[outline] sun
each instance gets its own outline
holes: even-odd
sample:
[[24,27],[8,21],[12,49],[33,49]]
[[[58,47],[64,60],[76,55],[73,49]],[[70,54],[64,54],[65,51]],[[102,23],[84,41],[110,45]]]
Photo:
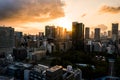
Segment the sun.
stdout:
[[57,21],[57,25],[65,28],[69,31],[73,30],[72,29],[72,23],[69,19],[65,18],[61,18]]

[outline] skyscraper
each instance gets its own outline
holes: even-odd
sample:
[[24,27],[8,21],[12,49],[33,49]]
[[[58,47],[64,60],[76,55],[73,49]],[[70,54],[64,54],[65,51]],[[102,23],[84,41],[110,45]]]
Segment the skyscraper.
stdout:
[[108,31],[108,38],[111,38],[112,36],[112,31]]
[[118,23],[112,23],[112,40],[114,41],[118,41]]
[[84,46],[83,48],[84,44],[84,24],[83,23],[73,22],[72,25],[72,40],[73,48],[77,50],[83,50]]
[[0,26],[0,52],[6,52],[7,50],[11,51],[14,46],[14,28],[2,26]]
[[55,26],[45,26],[45,36],[48,38],[55,38]]
[[90,28],[88,27],[86,27],[85,30],[85,39],[89,39],[90,32]]
[[100,40],[100,28],[95,28],[95,31],[94,38],[97,42],[98,41]]
[[63,36],[63,27],[61,27],[57,26],[55,30],[55,38],[58,40],[62,40]]
[[23,37],[23,33],[21,32],[16,31],[14,32],[15,38],[15,47],[20,47],[21,45],[21,40]]

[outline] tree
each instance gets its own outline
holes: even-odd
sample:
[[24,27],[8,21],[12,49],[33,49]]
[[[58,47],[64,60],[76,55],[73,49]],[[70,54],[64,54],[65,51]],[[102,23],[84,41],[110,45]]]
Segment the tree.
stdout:
[[116,76],[120,77],[120,57],[118,57],[115,62],[115,68]]

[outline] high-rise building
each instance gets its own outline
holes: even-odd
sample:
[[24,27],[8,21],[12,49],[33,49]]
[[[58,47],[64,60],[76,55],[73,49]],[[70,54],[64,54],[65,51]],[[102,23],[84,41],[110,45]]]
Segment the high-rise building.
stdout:
[[58,27],[60,26],[56,27],[55,32],[55,38],[58,40],[62,40],[63,36],[63,27]]
[[20,39],[22,36],[23,38],[23,33],[21,32],[15,31],[15,33],[14,33],[16,37]]
[[39,40],[45,39],[44,38],[44,32],[39,32],[38,39]]
[[73,22],[72,25],[72,44],[74,49],[79,50],[83,50],[84,46],[83,48],[84,44],[84,24],[83,23]]
[[0,26],[0,52],[2,52],[13,51],[11,50],[14,46],[14,28],[2,26]]
[[91,37],[93,40],[94,36],[94,33],[95,32],[91,31],[90,39]]
[[45,26],[45,36],[48,38],[55,38],[55,26]]
[[97,42],[98,41],[100,40],[100,28],[95,28],[95,31],[94,38]]
[[23,34],[24,33],[20,32],[15,31],[14,36],[15,34],[15,47],[20,47],[21,43],[21,40],[23,36]]
[[90,28],[88,27],[86,27],[85,30],[85,39],[89,39],[90,32]]
[[108,31],[108,38],[112,38],[112,31]]
[[67,29],[62,27],[59,27],[59,26],[55,28],[55,36],[56,40],[65,40],[66,38]]
[[[120,29],[118,32],[118,43],[120,44]],[[119,45],[119,46],[120,46],[120,45]]]
[[118,23],[112,23],[112,40],[114,41],[118,41]]

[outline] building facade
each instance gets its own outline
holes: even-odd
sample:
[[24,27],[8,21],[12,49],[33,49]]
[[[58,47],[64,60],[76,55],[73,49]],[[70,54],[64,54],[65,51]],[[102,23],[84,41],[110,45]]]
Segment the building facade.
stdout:
[[90,28],[88,27],[86,27],[85,30],[85,39],[89,39],[90,32]]
[[84,24],[83,23],[73,22],[72,25],[72,44],[74,49],[79,50],[83,50],[84,42]]
[[97,41],[101,40],[100,39],[100,28],[95,28],[94,39]]
[[21,45],[21,39],[23,38],[23,34],[24,33],[20,32],[15,31],[14,36],[15,34],[15,47],[20,47]]
[[0,52],[3,52],[12,51],[12,49],[14,46],[14,28],[2,26],[0,26]]
[[112,38],[112,31],[108,31],[108,38]]
[[118,23],[112,23],[112,40],[114,41],[118,41]]
[[55,38],[55,26],[45,26],[45,36],[48,38]]

